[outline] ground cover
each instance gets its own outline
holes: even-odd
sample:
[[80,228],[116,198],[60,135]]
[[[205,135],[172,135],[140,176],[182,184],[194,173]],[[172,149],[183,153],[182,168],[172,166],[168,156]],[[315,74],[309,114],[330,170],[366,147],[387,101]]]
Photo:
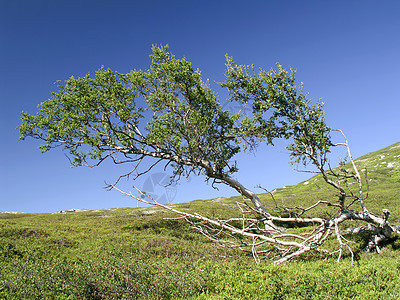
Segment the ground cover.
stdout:
[[[48,214],[22,214],[0,213],[0,299],[165,299],[172,298],[217,299],[394,299],[400,298],[400,239],[395,236],[380,254],[360,252],[366,239],[349,234],[345,237],[353,241],[356,255],[354,263],[346,255],[338,264],[335,257],[304,255],[295,261],[278,266],[271,265],[267,259],[256,264],[251,254],[219,247],[198,233],[183,220],[170,219],[174,216],[157,208],[120,208],[95,211],[76,211]],[[390,220],[393,224],[400,224],[400,143],[359,158],[356,163],[368,170],[370,194],[367,200],[369,209],[379,215],[384,207],[391,211]],[[329,191],[320,188],[321,178],[314,177],[295,186],[279,189],[273,192],[275,200],[288,206],[298,204],[304,206],[317,200],[332,197]],[[234,215],[238,197],[214,200],[196,201],[174,205],[188,211],[200,211],[205,214],[223,218]],[[271,196],[267,193],[259,196],[268,207],[276,208]],[[288,230],[302,230],[302,228],[289,228]]]

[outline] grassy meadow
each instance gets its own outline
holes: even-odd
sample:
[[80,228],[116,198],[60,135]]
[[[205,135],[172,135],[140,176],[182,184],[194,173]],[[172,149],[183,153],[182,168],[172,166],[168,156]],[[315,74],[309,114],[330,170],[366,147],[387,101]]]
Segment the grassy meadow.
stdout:
[[[360,251],[365,241],[362,237],[350,236],[354,243],[356,257],[353,266],[350,257],[344,257],[338,264],[334,256],[328,258],[307,254],[292,262],[276,266],[266,259],[257,265],[251,255],[230,249],[219,247],[198,233],[183,220],[171,219],[173,215],[158,208],[121,208],[92,211],[68,211],[61,213],[44,214],[0,213],[0,299],[231,299],[400,299],[400,237],[395,237],[380,253],[364,253]],[[391,211],[389,222],[400,226],[400,142],[379,151],[365,155],[356,161],[359,166],[368,170],[370,191],[366,204],[369,210],[380,215],[384,207]],[[276,190],[273,195],[278,202],[284,201],[285,205],[307,206],[321,199],[331,199],[334,194],[322,188],[321,178],[317,176],[297,185]],[[240,201],[240,196],[231,198],[196,201],[173,205],[179,208],[221,218],[235,214],[236,201]],[[267,207],[272,205],[270,194],[262,194],[261,198]]]

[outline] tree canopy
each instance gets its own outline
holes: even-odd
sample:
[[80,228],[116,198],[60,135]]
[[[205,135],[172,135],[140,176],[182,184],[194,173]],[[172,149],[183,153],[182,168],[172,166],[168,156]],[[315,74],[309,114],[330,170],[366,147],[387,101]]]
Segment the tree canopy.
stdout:
[[199,70],[195,70],[185,58],[179,60],[169,52],[168,46],[152,46],[152,62],[148,71],[134,70],[124,75],[103,67],[96,72],[94,77],[87,75],[81,78],[71,77],[63,83],[58,81],[58,91],[52,93],[52,97],[39,105],[39,111],[36,115],[22,114],[22,123],[19,128],[22,139],[29,136],[43,140],[42,152],[61,145],[68,150],[74,166],[85,165],[97,165],[109,157],[117,163],[138,163],[132,171],[139,175],[147,171],[136,168],[145,157],[154,157],[157,163],[162,162],[172,165],[176,176],[202,173],[209,178],[226,183],[243,193],[244,188],[231,179],[231,175],[239,170],[233,157],[239,152],[256,146],[261,142],[272,144],[275,138],[292,138],[293,142],[289,147],[293,153],[293,157],[305,159],[304,154],[308,146],[313,153],[320,152],[322,156],[330,148],[329,129],[325,124],[321,104],[311,105],[296,83],[293,70],[290,74],[280,66],[268,72],[261,70],[257,75],[252,67],[236,65],[231,57],[227,57],[226,81],[219,85],[229,90],[230,97],[228,101],[237,102],[251,107],[252,111],[247,115],[225,110],[207,82],[203,81]]

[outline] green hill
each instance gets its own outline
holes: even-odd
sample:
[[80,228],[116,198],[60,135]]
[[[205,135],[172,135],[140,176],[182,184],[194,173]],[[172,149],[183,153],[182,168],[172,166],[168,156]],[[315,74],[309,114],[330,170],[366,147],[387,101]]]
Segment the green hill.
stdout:
[[[375,152],[367,154],[355,160],[357,166],[359,170],[366,170],[367,177],[369,188],[369,195],[366,201],[366,205],[369,210],[381,215],[382,209],[389,209],[391,212],[391,219],[398,223],[400,220],[400,142]],[[276,190],[276,198],[283,199],[288,206],[301,203],[304,206],[313,204],[316,200],[323,199],[325,200],[332,199],[334,193],[328,191],[325,183],[319,174],[297,185]],[[264,196],[267,202],[267,195]]]
[[[71,211],[49,214],[22,214],[0,213],[0,299],[161,299],[176,298],[211,299],[353,299],[400,299],[400,239],[395,239],[379,255],[375,253],[358,253],[354,265],[346,258],[339,263],[333,258],[323,259],[307,255],[293,262],[275,267],[264,261],[257,265],[251,255],[236,250],[219,247],[198,233],[186,222],[156,207],[143,208],[126,208],[91,211]],[[369,195],[366,204],[369,210],[379,215],[384,208],[391,210],[390,222],[400,224],[400,143],[391,146],[359,158],[355,161],[362,169],[368,169]],[[334,192],[323,189],[322,178],[316,176],[299,184],[274,191],[274,198],[279,205],[292,206],[306,206],[322,199],[331,199]],[[190,202],[172,205],[178,208],[220,218],[237,214],[236,203],[241,197],[232,197]],[[261,199],[267,207],[276,208],[270,194],[261,194]]]

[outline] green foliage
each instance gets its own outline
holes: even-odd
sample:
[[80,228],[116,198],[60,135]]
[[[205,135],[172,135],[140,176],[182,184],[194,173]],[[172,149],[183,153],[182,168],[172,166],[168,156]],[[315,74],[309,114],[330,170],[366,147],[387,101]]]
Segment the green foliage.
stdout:
[[[0,219],[0,299],[208,299],[336,299],[340,298],[375,299],[398,299],[400,289],[400,262],[398,258],[398,248],[387,249],[378,256],[371,254],[360,254],[353,267],[348,258],[339,264],[332,258],[325,261],[309,256],[289,264],[274,266],[267,263],[255,264],[253,258],[228,249],[217,248],[205,238],[191,230],[184,220],[163,219],[172,216],[153,208],[138,208],[80,212],[65,214],[48,214]],[[187,209],[197,209],[210,210],[210,201],[200,201],[193,203],[184,203]],[[222,200],[225,207],[234,206],[234,199]]]
[[257,74],[252,66],[242,66],[236,65],[231,57],[227,57],[227,80],[220,86],[228,88],[230,95],[230,101],[237,101],[252,107],[252,115],[243,119],[241,123],[240,131],[243,139],[248,139],[255,143],[262,141],[272,144],[274,138],[291,138],[294,142],[287,147],[291,151],[295,162],[302,160],[305,164],[306,160],[304,153],[308,151],[323,156],[328,152],[332,144],[329,134],[331,129],[325,124],[323,108],[323,103],[312,104],[303,93],[303,84],[297,86],[295,78],[295,71],[291,70],[290,75],[279,63],[276,70],[272,69],[268,72],[261,69]]
[[399,295],[398,289],[399,285],[392,280],[398,277],[399,264],[397,263],[388,270],[390,263],[390,257],[386,257],[376,261],[364,261],[352,267],[346,264],[337,264],[333,262],[318,262],[308,263],[300,262],[277,267],[269,265],[250,266],[242,263],[227,263],[211,271],[210,277],[215,279],[207,288],[206,293],[196,299],[319,299],[364,299],[373,298],[396,299]]
[[231,138],[223,138],[232,132],[236,117],[222,111],[221,106],[207,84],[202,81],[200,72],[193,69],[190,63],[183,59],[177,59],[168,52],[168,47],[154,47],[152,56],[152,63],[148,71],[135,70],[123,75],[103,67],[95,73],[93,79],[89,74],[81,78],[72,77],[63,84],[59,82],[59,92],[54,92],[52,98],[40,104],[37,115],[22,114],[22,123],[19,127],[22,139],[29,136],[43,140],[42,151],[47,151],[53,147],[62,145],[68,149],[75,165],[84,165],[89,159],[98,163],[115,153],[138,155],[146,155],[174,161],[177,173],[182,172],[185,165],[195,167],[205,160],[212,162],[217,169],[223,169],[231,157],[239,151],[237,143]]
[[297,86],[293,71],[291,75],[278,64],[277,70],[266,72],[262,70],[257,74],[252,74],[253,68],[237,65],[227,56],[227,79],[221,86],[228,89],[231,96],[229,100],[251,105],[253,111],[248,115],[223,110],[219,101],[206,82],[202,80],[200,71],[194,69],[186,59],[178,59],[170,53],[168,47],[153,46],[152,62],[148,71],[136,70],[123,74],[102,67],[92,78],[89,74],[81,78],[71,77],[63,83],[58,83],[59,91],[53,93],[52,98],[40,104],[37,115],[22,113],[22,122],[19,128],[22,140],[28,136],[43,140],[41,148],[44,152],[54,147],[63,146],[68,150],[74,165],[99,164],[109,156],[119,163],[150,156],[173,166],[175,175],[187,174],[194,171],[217,179],[237,171],[236,165],[231,159],[239,152],[256,147],[259,142],[265,141],[270,144],[277,138],[292,138],[293,142],[289,147],[296,161],[300,159],[305,161],[304,152],[306,148],[322,155],[328,151],[331,143],[323,116],[322,104],[312,105],[302,92],[302,86]]
[[[101,157],[102,151],[98,148],[101,144],[102,138],[106,136],[111,139],[110,143],[115,143],[121,133],[109,135],[108,133],[113,132],[112,128],[122,131],[127,125],[110,121],[112,115],[124,122],[130,122],[136,125],[142,116],[142,109],[137,107],[134,101],[136,95],[130,90],[125,88],[126,77],[103,67],[95,73],[95,78],[90,78],[89,74],[84,77],[75,79],[73,76],[63,83],[58,82],[59,92],[54,92],[52,98],[38,105],[39,111],[35,117],[26,113],[22,113],[23,122],[20,127],[21,137],[32,136],[41,139],[45,142],[41,147],[43,152],[47,151],[55,144],[61,143],[69,145],[70,154],[75,158],[74,163],[79,164],[88,156],[96,160]],[[86,152],[80,151],[81,145],[87,145],[91,148]]]
[[393,180],[399,182],[400,180],[400,168],[396,169],[393,171],[392,178]]

